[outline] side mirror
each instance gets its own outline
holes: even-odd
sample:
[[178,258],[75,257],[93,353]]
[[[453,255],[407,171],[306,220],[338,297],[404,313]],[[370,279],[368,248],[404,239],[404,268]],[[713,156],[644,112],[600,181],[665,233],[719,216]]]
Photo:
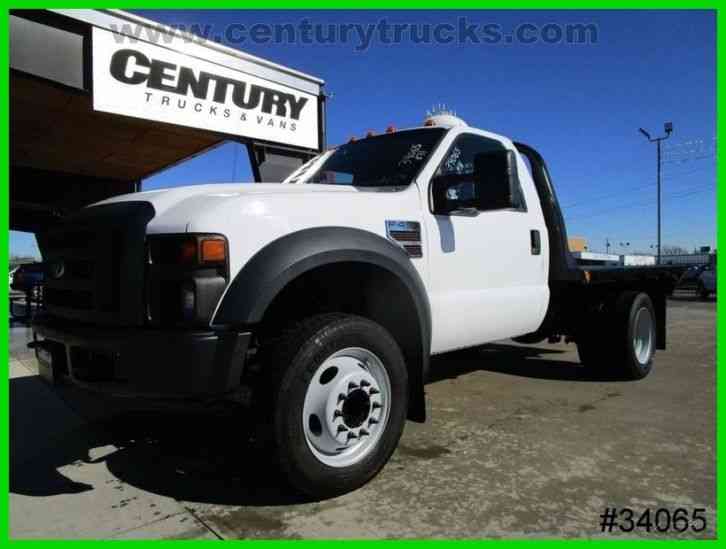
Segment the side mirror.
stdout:
[[454,174],[438,176],[432,179],[432,191],[433,213],[439,215],[471,215],[481,211],[516,208],[516,192],[518,180],[515,152],[508,150],[501,150],[477,154],[474,158],[474,171],[469,174]]
[[433,213],[439,215],[450,215],[456,212],[461,212],[466,211],[474,213],[478,210],[477,190],[477,186],[475,178],[473,174],[451,174],[433,177],[431,185],[432,191]]

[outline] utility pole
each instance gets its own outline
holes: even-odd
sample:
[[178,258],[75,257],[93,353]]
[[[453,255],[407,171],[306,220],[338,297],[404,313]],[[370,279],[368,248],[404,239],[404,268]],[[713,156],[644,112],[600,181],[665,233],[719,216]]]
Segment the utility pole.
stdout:
[[661,255],[661,142],[669,137],[673,131],[673,126],[671,122],[665,122],[664,127],[665,135],[657,138],[652,138],[648,132],[642,128],[639,128],[639,132],[646,137],[650,143],[655,142],[657,146],[657,258],[656,263],[660,265]]
[[609,254],[609,250],[610,246],[609,238],[606,237],[606,254]]

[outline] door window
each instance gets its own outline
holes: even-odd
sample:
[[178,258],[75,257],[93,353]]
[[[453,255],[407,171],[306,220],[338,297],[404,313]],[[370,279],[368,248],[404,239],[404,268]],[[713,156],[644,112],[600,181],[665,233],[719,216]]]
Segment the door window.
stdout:
[[[473,176],[470,184],[462,183],[460,187],[450,189],[456,196],[450,198],[465,198],[474,193],[474,167],[475,157],[479,154],[505,150],[501,142],[481,136],[472,134],[461,134],[454,142],[436,171],[434,176],[467,175]],[[521,188],[518,184],[514,193],[515,209],[526,212],[526,205]],[[501,175],[505,177],[506,173]]]

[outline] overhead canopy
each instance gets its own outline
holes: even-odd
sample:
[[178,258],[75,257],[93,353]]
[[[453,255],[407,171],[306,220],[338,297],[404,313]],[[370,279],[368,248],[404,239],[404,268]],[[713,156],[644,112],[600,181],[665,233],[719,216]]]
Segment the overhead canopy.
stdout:
[[53,85],[36,78],[19,73],[12,76],[10,87],[10,106],[11,120],[10,141],[12,165],[95,177],[135,182],[172,164],[216,145],[226,137],[207,131],[93,111],[90,95],[67,88]]
[[[10,19],[10,229],[36,231],[51,225],[59,216],[106,197],[137,190],[142,179],[230,139],[248,144],[255,179],[274,177],[279,180],[324,145],[322,80],[217,44],[181,36],[179,32],[127,13],[114,10],[35,10],[12,12]],[[155,31],[159,45],[138,38],[128,40],[129,33],[144,37],[138,29]]]

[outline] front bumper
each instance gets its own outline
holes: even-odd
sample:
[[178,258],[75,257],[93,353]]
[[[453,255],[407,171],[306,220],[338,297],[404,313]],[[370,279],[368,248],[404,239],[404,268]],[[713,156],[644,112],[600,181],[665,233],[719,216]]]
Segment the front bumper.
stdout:
[[114,396],[155,399],[187,399],[210,400],[233,392],[239,387],[251,336],[250,332],[222,331],[200,331],[164,330],[137,328],[102,328],[46,318],[37,318],[33,324],[34,334],[40,337],[34,345],[42,370],[50,355],[55,376],[59,369],[67,371],[71,380],[78,385]]

